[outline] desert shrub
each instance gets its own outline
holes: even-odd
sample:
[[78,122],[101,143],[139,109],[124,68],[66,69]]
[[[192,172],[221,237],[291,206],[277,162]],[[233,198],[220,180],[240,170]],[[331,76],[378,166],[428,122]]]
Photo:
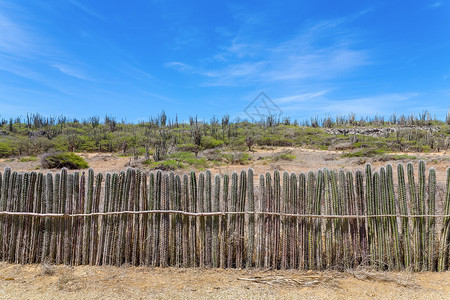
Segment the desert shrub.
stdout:
[[26,157],[23,157],[18,160],[20,162],[28,162],[37,161],[37,157],[35,156],[30,156]]
[[42,167],[48,169],[57,168],[61,168],[65,167],[69,169],[83,169],[89,167],[88,163],[81,157],[73,153],[67,152],[58,152],[54,153],[47,153],[42,156],[41,163]]
[[177,150],[181,152],[198,152],[198,146],[192,143],[188,143],[186,144],[182,144],[177,146]]
[[212,137],[208,136],[204,136],[201,141],[201,146],[206,149],[211,149],[223,146],[224,142],[223,140],[218,140]]
[[296,157],[295,155],[288,153],[284,153],[277,155],[272,158],[275,161],[284,160],[289,161],[293,161]]
[[227,163],[238,164],[246,164],[251,158],[251,156],[247,153],[237,152],[236,152],[229,154],[225,154],[224,157],[227,161]]
[[385,151],[384,149],[375,149],[372,148],[368,149],[364,149],[352,152],[342,154],[342,157],[346,157],[350,158],[355,157],[372,157],[377,155],[381,155],[386,152]]
[[0,144],[0,157],[7,157],[13,154],[13,148],[8,144],[3,142],[1,143]]

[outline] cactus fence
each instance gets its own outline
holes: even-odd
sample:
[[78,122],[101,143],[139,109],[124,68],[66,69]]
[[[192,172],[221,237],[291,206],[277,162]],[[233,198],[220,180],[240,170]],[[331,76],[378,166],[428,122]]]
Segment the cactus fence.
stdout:
[[259,176],[259,183],[255,187],[253,170],[213,177],[211,172],[178,175],[158,171],[149,174],[133,168],[119,173],[94,175],[94,171],[69,173],[65,169],[55,174],[12,172],[8,167],[0,176],[0,260],[24,264],[44,262],[71,265],[141,265],[158,267],[268,268],[279,269],[344,269],[367,265],[384,270],[448,270],[450,262],[449,248],[450,238],[450,169],[447,170],[446,187],[437,187],[435,170],[430,168],[426,177],[425,165],[422,160],[419,164],[417,182],[412,164],[407,164],[406,173],[402,164],[398,164],[395,179],[392,165],[388,165],[375,172],[367,164],[364,171],[351,172],[323,170],[298,174],[277,171]]

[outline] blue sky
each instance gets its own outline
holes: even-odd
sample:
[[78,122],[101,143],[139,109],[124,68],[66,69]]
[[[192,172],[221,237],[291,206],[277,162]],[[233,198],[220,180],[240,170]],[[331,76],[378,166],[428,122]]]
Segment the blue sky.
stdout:
[[450,2],[444,1],[162,1],[13,0],[0,0],[0,116],[6,118],[36,112],[46,115],[63,115],[81,118],[97,115],[102,117],[107,114],[133,122],[147,118],[164,110],[172,118],[176,114],[183,120],[194,114],[206,119],[228,113],[233,117],[245,117],[243,110],[263,90],[280,108],[285,116],[302,119],[312,116],[343,115],[353,112],[359,115],[380,115],[417,113],[427,110],[443,120],[450,102]]

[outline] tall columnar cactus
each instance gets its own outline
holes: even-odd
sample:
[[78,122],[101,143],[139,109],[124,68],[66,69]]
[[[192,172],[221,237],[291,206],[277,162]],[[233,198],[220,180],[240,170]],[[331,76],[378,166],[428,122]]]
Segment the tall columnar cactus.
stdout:
[[[421,222],[419,218],[415,217],[413,219],[413,253],[414,263],[413,267],[415,271],[419,271],[421,268],[421,256],[422,252],[421,245]],[[409,192],[411,202],[412,212],[414,216],[420,214],[420,209],[417,195],[416,190],[416,186],[414,178],[414,168],[412,163],[407,163],[407,174],[408,178]]]
[[[237,214],[237,228],[236,233],[237,231],[236,252],[236,268],[243,268],[244,258],[244,245],[245,223],[245,218],[244,214]],[[247,187],[247,175],[244,169],[240,172],[239,187],[237,202],[237,206],[236,208],[238,212],[245,212],[246,203]]]
[[[205,264],[205,238],[206,240],[205,233],[206,229],[205,220],[205,216],[199,216],[199,245],[199,266],[204,268]],[[197,206],[197,212],[201,213],[204,212],[205,184],[205,177],[204,173],[200,173],[198,177],[198,183]]]
[[[365,218],[358,219],[359,237],[359,242],[361,251],[360,253],[361,257],[358,257],[357,263],[363,265],[367,264],[369,259],[368,254],[369,253],[366,228],[366,223],[367,223]],[[359,216],[363,216],[366,215],[366,209],[364,191],[363,175],[361,171],[357,170],[355,174],[356,192],[356,211]]]
[[[376,241],[376,247],[377,259],[378,265],[382,268],[386,260],[385,251],[385,245],[384,241],[383,236],[384,231],[382,219],[381,217],[376,217],[375,221],[376,225],[376,235],[375,233]],[[380,178],[380,174],[376,171],[373,176],[373,181],[374,201],[375,205],[374,206],[374,211],[375,215],[382,215],[381,207],[380,203],[382,203],[382,196],[383,196],[381,188]]]
[[[316,246],[315,242],[314,220],[311,216],[307,221],[308,245],[308,267],[310,270],[316,268],[315,261]],[[309,170],[307,180],[307,214],[313,215],[315,210],[314,208],[315,188],[315,177],[314,172],[310,171]]]
[[374,217],[375,213],[375,209],[373,183],[372,168],[370,164],[367,164],[365,168],[366,182],[366,198],[367,206],[368,226],[368,236],[369,250],[370,264],[373,265],[375,264],[377,258],[376,249],[376,223]]
[[[351,260],[350,257],[351,252],[349,247],[351,247],[349,233],[349,223],[348,219],[341,220],[342,228],[341,236],[340,237],[343,241],[343,245],[342,249],[343,255],[343,267],[346,269],[350,267]],[[347,197],[347,189],[346,182],[345,173],[342,169],[339,173],[339,186],[338,209],[339,215],[347,215],[348,200]]]
[[[281,269],[288,269],[289,260],[288,262],[289,256],[289,227],[288,222],[289,218],[285,216],[281,217],[282,235],[282,246]],[[290,196],[289,185],[289,173],[285,171],[283,174],[283,180],[282,199],[281,212],[285,214],[289,213],[290,209],[289,196]]]
[[[426,185],[425,162],[422,160],[420,160],[419,163],[418,173],[419,181],[418,198],[417,211],[419,215],[424,215],[426,212],[425,206],[426,200]],[[428,240],[426,236],[427,228],[427,221],[425,217],[418,218],[419,223],[420,235],[420,245],[421,253],[428,250],[427,242]],[[428,269],[427,265],[429,260],[422,256],[423,263],[422,267],[424,271]]]
[[[220,268],[224,268],[227,267],[227,256],[229,244],[229,231],[228,227],[229,221],[228,223],[229,215],[224,215],[220,217],[220,233],[221,231],[220,239]],[[227,212],[229,207],[229,175],[225,174],[223,177],[223,191],[221,205],[221,212]]]
[[[152,249],[153,247],[152,266],[159,266],[160,260],[160,242],[161,230],[160,226],[161,222],[161,215],[156,213],[153,217],[153,244]],[[155,175],[154,184],[154,190],[153,205],[152,210],[161,210],[162,185],[162,172],[158,170]]]
[[[189,232],[190,234],[189,225],[189,218],[186,214],[182,216],[182,221],[183,249],[182,248],[183,256],[183,267],[188,267],[190,262],[189,261],[189,249],[190,251],[189,242]],[[189,206],[190,202],[189,195],[189,178],[187,174],[183,175],[182,198],[182,210],[187,212],[191,210]]]
[[[211,252],[212,250],[212,267],[216,268],[219,267],[220,254],[219,251],[219,234],[220,232],[219,216],[214,216],[212,222],[212,247]],[[214,186],[214,196],[212,202],[212,212],[220,212],[220,204],[221,184],[221,180],[220,175],[216,175],[214,181],[215,181]]]
[[[228,231],[228,247],[227,268],[233,268],[235,264],[236,249],[237,239],[238,239],[237,226],[236,222],[237,222],[236,214],[231,214],[229,220]],[[229,212],[237,212],[238,188],[238,174],[235,172],[233,172],[231,178],[231,194],[229,206]]]
[[[280,245],[280,217],[276,215],[273,218],[273,241],[272,239],[273,244],[272,249],[273,249],[272,256],[272,268],[276,269],[279,267]],[[279,171],[275,169],[274,173],[273,188],[273,194],[272,211],[278,213],[280,212],[281,196],[281,179]]]
[[409,222],[409,218],[407,217],[408,213],[408,207],[406,193],[406,186],[405,181],[404,168],[402,164],[397,164],[398,186],[398,198],[399,208],[400,214],[405,216],[401,218],[401,236],[403,251],[403,263],[405,268],[409,269],[411,265],[411,250],[410,241]]
[[[334,218],[334,235],[333,239],[335,242],[335,248],[334,253],[335,263],[341,264],[343,260],[343,250],[342,227],[342,221],[338,218]],[[337,174],[336,171],[332,170],[330,176],[330,185],[331,199],[333,215],[340,215],[339,198],[339,194]]]
[[255,214],[253,213],[255,210],[254,187],[254,176],[253,171],[251,168],[248,170],[247,185],[247,211],[249,212],[248,217],[248,226],[247,230],[248,236],[247,250],[246,267],[250,268],[254,265],[255,239]]
[[[206,225],[205,242],[205,264],[207,267],[211,267],[212,257],[211,246],[212,248],[212,216],[207,216],[205,221]],[[205,212],[212,212],[212,177],[211,173],[208,169],[205,174]]]
[[[391,247],[392,240],[389,223],[389,218],[385,216],[380,218],[381,224],[381,232],[380,237],[383,244],[383,250],[384,248],[383,254],[384,260],[389,270],[392,270],[394,265],[393,256],[392,245]],[[385,168],[381,166],[380,171],[380,186],[381,202],[379,208],[379,214],[387,215],[389,210],[388,190],[387,177]]]
[[[325,263],[327,268],[330,268],[333,262],[333,242],[332,223],[332,219],[328,217],[325,221]],[[332,209],[331,186],[331,173],[327,168],[323,169],[324,179],[324,207],[326,215],[332,215],[333,211]]]
[[[298,218],[294,217],[289,218],[290,232],[289,238],[290,242],[290,269],[294,269],[298,267],[298,232],[297,228],[298,222]],[[290,203],[291,203],[289,212],[296,215],[298,207],[298,185],[297,176],[295,173],[291,173],[290,178]]]
[[[314,225],[315,238],[316,248],[316,258],[317,262],[316,265],[318,269],[322,269],[323,265],[322,256],[323,251],[322,240],[322,218],[315,218]],[[314,215],[321,215],[322,200],[324,187],[323,186],[324,177],[322,169],[317,172],[317,182],[315,199],[314,208]]]
[[[10,178],[11,174],[11,170],[8,166],[4,171],[2,179],[2,186],[0,194],[0,211],[6,211],[9,187]],[[7,244],[6,240],[4,238],[7,234],[5,226],[7,222],[6,223],[7,217],[5,216],[0,216],[0,224],[2,224],[2,226],[0,226],[0,258],[5,261],[4,250]]]
[[[301,217],[299,220],[298,233],[299,241],[298,239],[299,255],[299,269],[307,269],[307,259],[306,257],[308,252],[307,248],[306,227],[306,218]],[[298,175],[299,181],[298,198],[299,196],[297,211],[298,214],[307,214],[306,208],[307,202],[306,176],[303,172]]]
[[[433,271],[435,270],[435,259],[436,255],[435,250],[435,217],[428,217],[428,230],[427,234],[428,242],[428,250],[427,248],[428,256],[428,270]],[[436,172],[434,168],[429,169],[428,184],[428,215],[435,215],[436,213],[435,205],[436,189]]]
[[[351,238],[351,242],[352,256],[351,262],[353,263],[353,266],[356,266],[360,256],[360,245],[358,240],[357,219],[350,219],[349,222]],[[348,215],[356,215],[356,203],[354,186],[353,177],[353,172],[346,172],[346,193],[348,200]]]
[[[394,253],[395,263],[396,268],[399,269],[401,268],[401,248],[400,241],[398,233],[397,217],[393,216],[389,218],[390,224],[390,228],[392,239],[392,244]],[[388,214],[395,215],[397,214],[396,207],[396,200],[395,195],[393,173],[393,169],[391,164],[387,164],[386,169],[387,174],[388,194],[388,199],[389,203],[388,210]]]
[[441,272],[446,270],[449,266],[448,260],[450,259],[449,252],[450,246],[449,248],[450,240],[450,216],[449,218],[450,212],[450,168],[448,168],[447,171],[446,192],[444,204],[444,215],[446,215],[443,220],[443,226],[441,235],[439,251],[438,270]]
[[264,212],[266,207],[266,202],[267,200],[265,194],[265,179],[263,174],[260,174],[259,179],[259,196],[257,199],[256,210],[261,213],[257,215],[257,223],[258,225],[256,234],[257,238],[256,243],[256,259],[255,257],[256,262],[255,267],[258,268],[262,268],[264,264],[264,256],[265,250],[264,252],[265,238],[264,224],[265,216],[260,212]]
[[[175,219],[175,236],[174,240],[175,244],[175,259],[174,264],[179,267],[183,264],[183,222],[182,217],[179,213],[172,217]],[[183,211],[182,202],[182,192],[181,177],[178,175],[176,175],[174,185],[175,193],[174,205],[173,209],[177,211]]]
[[[269,215],[265,217],[265,247],[264,264],[264,268],[269,268],[272,266],[273,250],[273,216]],[[265,187],[266,191],[265,192],[266,201],[265,212],[273,212],[273,190],[271,174],[268,172],[266,172],[266,182]]]

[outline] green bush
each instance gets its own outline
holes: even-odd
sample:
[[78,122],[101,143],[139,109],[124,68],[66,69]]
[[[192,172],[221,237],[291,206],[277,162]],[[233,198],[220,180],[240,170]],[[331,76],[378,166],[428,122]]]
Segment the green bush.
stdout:
[[284,160],[289,161],[293,161],[296,157],[295,155],[288,153],[285,153],[277,155],[272,158],[275,161]]
[[8,144],[3,142],[1,143],[0,144],[0,157],[7,157],[13,154],[13,148]]
[[20,162],[30,162],[37,161],[37,160],[36,156],[31,156],[27,157],[23,157],[18,160]]
[[223,140],[218,140],[210,136],[204,136],[201,141],[201,146],[206,149],[212,149],[223,146],[224,142]]
[[198,146],[194,144],[190,143],[186,143],[188,144],[182,144],[177,146],[177,150],[179,151],[186,152],[198,152]]
[[61,168],[65,167],[69,169],[82,169],[89,168],[88,163],[81,157],[73,153],[69,152],[61,152],[57,153],[48,153],[44,155],[41,160],[42,167],[48,169],[57,168]]

